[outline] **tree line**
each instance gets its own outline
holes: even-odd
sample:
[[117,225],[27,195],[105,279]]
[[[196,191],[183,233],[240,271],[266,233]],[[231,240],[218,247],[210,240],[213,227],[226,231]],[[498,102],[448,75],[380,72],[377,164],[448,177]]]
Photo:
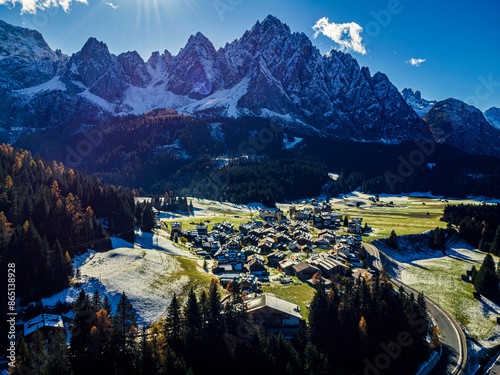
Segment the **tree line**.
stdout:
[[478,271],[475,266],[473,266],[471,280],[477,292],[478,292],[494,302],[499,302],[500,294],[499,290],[500,274],[500,260],[496,268],[492,256],[489,254],[487,254],[484,259],[482,265]]
[[[133,307],[124,293],[113,314],[109,301],[97,292],[89,296],[82,290],[73,307],[75,319],[72,329],[71,346],[67,350],[60,337],[52,337],[48,345],[59,349],[40,356],[40,339],[36,336],[28,345],[23,338],[18,338],[19,367],[13,374],[23,374],[23,366],[45,374],[227,374],[285,373],[290,374],[342,374],[359,373],[378,365],[378,354],[387,352],[391,359],[384,372],[388,374],[413,374],[420,364],[439,345],[436,329],[429,328],[424,295],[407,294],[402,288],[396,294],[391,285],[376,279],[370,286],[363,278],[353,282],[345,278],[328,290],[320,282],[309,308],[309,324],[300,328],[298,336],[286,340],[282,334],[266,334],[259,325],[251,321],[245,309],[239,283],[230,283],[224,293],[214,278],[207,292],[203,289],[198,296],[191,288],[183,303],[175,293],[163,317],[146,328],[138,329]],[[432,339],[430,345],[426,339],[428,334]],[[402,332],[405,336],[405,343],[401,342]]]
[[[43,161],[38,155],[33,157],[30,152],[2,144],[0,148],[0,268],[5,271],[9,263],[16,263],[16,295],[20,300],[22,305],[53,294],[67,287],[73,271],[72,257],[88,249],[106,250],[111,248],[110,235],[117,235],[134,242],[134,201],[132,195],[126,191],[102,184],[97,178],[89,178],[83,173],[66,168],[60,163]],[[0,292],[0,298],[5,298],[6,289],[2,288]],[[4,345],[6,335],[2,335],[1,345]],[[5,322],[0,327],[5,330]],[[5,310],[7,305],[3,304]]]
[[459,227],[460,234],[473,246],[484,252],[490,252],[495,255],[500,255],[500,204],[460,204],[458,205],[446,205],[443,216],[443,220]]

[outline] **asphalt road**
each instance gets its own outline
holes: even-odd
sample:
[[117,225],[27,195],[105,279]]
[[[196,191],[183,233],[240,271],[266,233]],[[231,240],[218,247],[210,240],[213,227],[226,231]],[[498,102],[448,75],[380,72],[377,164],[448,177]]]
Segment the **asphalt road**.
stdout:
[[489,368],[488,368],[486,373],[489,375],[500,375],[500,356],[498,356],[495,360],[494,364]]
[[[467,344],[465,336],[461,328],[452,316],[445,310],[430,299],[426,297],[428,312],[434,320],[441,332],[442,348],[442,355],[435,367],[430,374],[435,375],[441,375],[445,374],[456,375],[462,374],[467,360]],[[363,243],[369,257],[368,262],[373,269],[382,270],[382,265],[380,259],[379,250],[374,246],[367,243]],[[417,291],[402,283],[395,279],[391,278],[391,281],[398,287],[402,285],[407,292],[411,291],[416,295]],[[500,375],[500,371],[496,373]]]

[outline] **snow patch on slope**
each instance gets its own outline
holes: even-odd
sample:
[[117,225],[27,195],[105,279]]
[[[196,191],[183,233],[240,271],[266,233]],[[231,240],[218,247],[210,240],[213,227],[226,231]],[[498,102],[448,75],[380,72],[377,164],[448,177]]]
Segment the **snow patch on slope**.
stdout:
[[303,138],[295,137],[290,137],[293,139],[291,140],[287,137],[286,136],[283,140],[283,149],[291,149],[298,145],[299,143],[303,141]]
[[412,107],[419,117],[424,117],[427,113],[436,103],[436,101],[430,101],[425,99],[421,97],[420,91],[415,91],[414,93],[412,89],[405,89],[402,91],[402,95],[406,102]]
[[199,111],[204,111],[217,108],[225,108],[224,113],[225,116],[233,118],[237,118],[240,114],[238,107],[238,102],[247,92],[249,79],[246,78],[232,88],[220,90],[202,100],[196,101],[184,107],[180,108],[181,111],[189,113],[193,113]]
[[[160,251],[126,248],[120,248],[103,253],[97,253],[90,250],[85,254],[86,258],[80,267],[82,287],[87,293],[92,293],[96,290],[100,291],[101,295],[108,295],[114,310],[118,303],[121,293],[126,292],[137,312],[139,322],[144,324],[155,321],[164,314],[171,301],[173,293],[180,294],[189,280],[187,276],[178,277],[177,272],[181,270],[179,262],[173,257]],[[49,305],[54,304],[59,300],[70,302],[75,301],[80,288],[71,287],[49,298],[43,299],[42,303]]]
[[214,139],[221,142],[225,142],[225,135],[221,127],[222,125],[222,123],[212,123],[207,125],[211,135],[213,138]]
[[15,90],[13,91],[21,95],[27,96],[31,97],[40,93],[50,91],[66,91],[66,85],[64,82],[60,81],[59,76],[55,76],[50,80],[46,82],[39,85],[23,89]]
[[116,106],[102,98],[98,96],[93,94],[87,90],[86,90],[82,92],[77,95],[80,96],[86,99],[95,104],[104,110],[113,113],[115,112]]

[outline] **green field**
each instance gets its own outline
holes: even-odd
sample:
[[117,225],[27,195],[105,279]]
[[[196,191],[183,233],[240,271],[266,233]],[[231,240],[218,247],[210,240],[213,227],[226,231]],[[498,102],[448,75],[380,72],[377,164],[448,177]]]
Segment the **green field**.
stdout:
[[277,297],[300,306],[303,318],[307,320],[309,311],[306,306],[307,303],[311,302],[315,292],[315,290],[306,283],[302,283],[298,279],[293,278],[296,283],[301,283],[300,285],[293,284],[289,285],[283,285],[276,283],[271,283],[262,287],[264,293],[269,293],[274,295]]
[[215,276],[204,272],[195,260],[179,257],[175,257],[175,260],[179,262],[180,266],[176,271],[165,276],[164,274],[160,274],[151,282],[151,287],[157,289],[161,289],[166,287],[170,284],[174,284],[183,277],[187,277],[189,280],[182,288],[182,293],[178,294],[182,301],[192,287],[198,295],[202,289],[208,289],[212,279],[216,278]]
[[409,198],[405,201],[400,203],[400,207],[374,207],[360,208],[350,207],[346,208],[341,211],[343,215],[348,215],[352,217],[363,217],[363,223],[366,222],[368,226],[372,227],[373,231],[369,236],[363,236],[363,241],[370,242],[376,239],[389,237],[391,231],[395,230],[398,235],[416,234],[439,227],[446,227],[446,223],[439,220],[442,216],[445,205],[446,204],[438,200],[426,198]]
[[[451,256],[441,256],[402,264],[404,268],[401,272],[399,279],[406,284],[423,293],[445,308],[449,312],[466,328],[470,337],[474,338],[487,345],[486,341],[499,334],[500,330],[496,322],[497,314],[490,310],[487,305],[474,299],[472,293],[474,289],[472,283],[461,281],[461,275],[474,266],[479,269],[486,254],[476,250],[460,248],[454,248],[454,252],[448,252]],[[499,258],[494,257],[496,264]]]
[[[500,335],[500,330],[496,324],[496,315],[491,312],[480,302],[474,300],[472,296],[473,286],[469,283],[462,282],[460,275],[475,264],[478,269],[485,255],[474,250],[460,249],[459,253],[463,255],[462,259],[458,258],[442,257],[416,261],[406,265],[401,274],[404,282],[418,290],[422,291],[453,314],[467,329],[470,335],[481,340],[488,340],[495,332]],[[413,198],[396,197],[380,199],[384,204],[394,200],[395,207],[376,207],[362,204],[358,207],[348,205],[348,201],[337,200],[332,202],[334,210],[351,217],[361,217],[374,231],[368,236],[363,236],[363,240],[368,242],[382,238],[387,238],[393,229],[399,235],[417,234],[440,227],[446,227],[446,223],[439,220],[442,216],[445,204],[471,203],[471,200],[451,200],[447,203],[434,198]],[[194,229],[202,219],[211,231],[214,224],[228,220],[235,223],[235,227],[258,217],[257,213],[252,214],[231,211],[217,205],[207,205],[202,208],[210,214],[205,217],[181,217],[163,221],[167,224],[173,221],[183,221],[183,229]],[[296,285],[283,285],[274,282],[263,286],[263,292],[271,294],[300,306],[304,319],[309,315],[306,305],[314,296],[314,289],[306,284]],[[199,272],[187,263],[182,266],[190,275],[190,285],[205,286],[210,282],[210,276]],[[356,201],[371,203],[367,195],[351,198]],[[284,204],[279,207],[286,212],[291,205]],[[183,258],[182,262],[192,262]],[[344,231],[342,227],[338,234]],[[295,205],[299,208],[304,205]]]

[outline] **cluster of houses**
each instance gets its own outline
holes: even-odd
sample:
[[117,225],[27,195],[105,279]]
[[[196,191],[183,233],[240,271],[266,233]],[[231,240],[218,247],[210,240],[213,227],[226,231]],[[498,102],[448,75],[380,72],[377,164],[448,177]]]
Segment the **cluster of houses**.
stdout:
[[[275,268],[287,275],[294,276],[305,282],[312,283],[320,276],[327,284],[333,277],[346,275],[355,266],[361,266],[357,254],[361,247],[362,219],[358,218],[351,219],[348,230],[349,235],[338,235],[332,230],[342,223],[342,214],[332,211],[329,204],[323,203],[315,208],[314,212],[309,208],[294,212],[295,220],[289,220],[280,209],[262,209],[259,213],[262,220],[254,220],[239,224],[237,231],[233,222],[227,221],[216,223],[210,232],[206,224],[200,223],[195,230],[182,230],[182,222],[171,222],[171,230],[176,232],[180,238],[185,238],[192,250],[198,255],[215,261],[211,271],[218,276],[223,286],[236,280],[241,283],[243,291],[248,294],[259,291],[261,283],[269,281],[269,267]],[[317,248],[324,250],[320,252],[312,251]],[[315,232],[315,237],[311,233],[312,228]]]

